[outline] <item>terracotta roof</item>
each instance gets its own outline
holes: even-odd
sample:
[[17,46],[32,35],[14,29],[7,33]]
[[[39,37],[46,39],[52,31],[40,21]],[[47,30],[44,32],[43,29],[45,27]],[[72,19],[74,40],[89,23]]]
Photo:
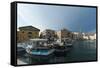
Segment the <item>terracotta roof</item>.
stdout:
[[19,30],[24,30],[35,31],[39,31],[41,30],[37,28],[32,26],[22,26],[24,27],[19,27]]

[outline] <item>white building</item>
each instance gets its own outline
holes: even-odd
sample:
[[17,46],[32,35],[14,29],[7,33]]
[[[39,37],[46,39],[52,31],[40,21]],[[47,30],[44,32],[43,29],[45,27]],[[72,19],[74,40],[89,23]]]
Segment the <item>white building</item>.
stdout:
[[83,33],[82,32],[83,38],[84,39],[88,40],[89,38],[89,36],[87,34]]
[[93,35],[89,35],[90,40],[96,40],[96,33]]
[[74,39],[80,39],[81,38],[82,40],[83,36],[82,33],[78,32],[73,32],[74,36]]
[[79,39],[79,38],[87,40],[95,40],[96,38],[96,33],[85,33],[73,32],[74,36],[74,39]]

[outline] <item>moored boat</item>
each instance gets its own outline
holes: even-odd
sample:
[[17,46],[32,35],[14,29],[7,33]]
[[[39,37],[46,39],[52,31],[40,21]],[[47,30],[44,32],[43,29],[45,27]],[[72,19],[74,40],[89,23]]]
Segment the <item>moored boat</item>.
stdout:
[[52,57],[54,53],[55,49],[50,49],[47,44],[46,42],[48,41],[45,39],[32,39],[30,40],[32,44],[33,45],[29,45],[26,47],[26,51],[31,57],[35,58],[39,58],[46,59]]
[[26,50],[25,49],[21,47],[17,47],[17,56],[21,56],[25,54],[26,52]]
[[68,38],[65,38],[61,39],[59,42],[59,40],[54,44],[55,54],[55,55],[60,56],[62,56],[63,54],[63,56],[67,54],[68,51],[70,51],[73,45],[73,40]]
[[63,42],[64,45],[68,47],[72,47],[73,45],[74,40],[73,40],[69,38],[63,38],[62,42]]
[[37,49],[36,47],[35,49],[31,49],[30,52],[27,52],[31,57],[36,58],[40,58],[45,59],[49,58],[53,56],[55,50],[53,49],[49,49],[45,48],[47,49],[43,48],[39,48]]

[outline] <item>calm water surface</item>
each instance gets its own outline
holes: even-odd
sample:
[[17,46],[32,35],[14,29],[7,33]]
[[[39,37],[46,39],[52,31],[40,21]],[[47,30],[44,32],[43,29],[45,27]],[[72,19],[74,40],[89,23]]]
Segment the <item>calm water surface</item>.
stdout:
[[74,42],[73,47],[72,46],[70,51],[65,54],[67,55],[61,56],[53,56],[52,58],[48,59],[44,59],[38,58],[39,59],[30,58],[26,53],[25,55],[20,57],[19,59],[20,59],[25,62],[29,64],[43,63],[51,63],[64,62],[70,62],[81,61],[85,61],[96,60],[96,41],[91,41],[87,40],[89,41],[78,41]]

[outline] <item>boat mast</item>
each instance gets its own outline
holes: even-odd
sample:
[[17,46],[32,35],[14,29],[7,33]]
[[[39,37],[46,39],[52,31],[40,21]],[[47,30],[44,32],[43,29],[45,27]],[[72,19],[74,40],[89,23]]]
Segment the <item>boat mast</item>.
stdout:
[[82,38],[82,27],[80,22],[79,27],[79,40],[83,39]]

